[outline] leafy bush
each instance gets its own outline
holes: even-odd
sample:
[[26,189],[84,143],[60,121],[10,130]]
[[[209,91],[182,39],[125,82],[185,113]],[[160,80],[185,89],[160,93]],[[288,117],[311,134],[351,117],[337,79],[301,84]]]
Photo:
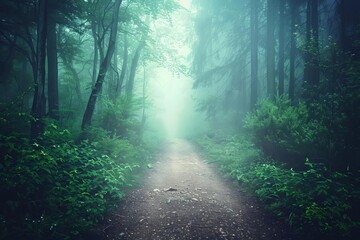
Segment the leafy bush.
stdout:
[[29,131],[29,126],[31,117],[30,116],[27,109],[26,109],[17,102],[13,102],[9,104],[0,103],[0,134],[6,135],[10,135],[25,136]]
[[109,156],[94,143],[86,140],[76,144],[70,140],[71,135],[68,131],[59,129],[56,125],[50,125],[42,137],[41,144],[36,142],[31,144],[25,139],[20,139],[15,137],[0,135],[0,148],[1,152],[0,165],[0,189],[1,193],[0,202],[1,206],[0,215],[0,239],[69,239],[78,235],[102,219],[106,211],[117,206],[118,200],[124,196],[123,189],[131,184],[131,171],[139,166],[135,159],[120,161]]
[[152,151],[151,147],[148,147],[149,143],[138,139],[127,139],[122,137],[116,136],[109,137],[111,133],[101,128],[91,127],[82,133],[81,138],[83,140],[87,140],[91,142],[93,148],[107,155],[111,158],[118,163],[134,163],[142,165],[145,165],[152,160]]
[[316,150],[323,149],[320,145],[324,142],[320,139],[321,134],[325,129],[320,122],[310,118],[307,107],[302,102],[297,106],[292,106],[289,100],[284,97],[280,97],[274,102],[265,100],[260,103],[255,111],[247,116],[245,120],[245,128],[249,130],[254,139],[254,141],[263,151],[267,155],[279,161],[285,161],[292,166],[302,166],[306,158],[310,158],[314,157],[318,158],[322,155]]
[[243,138],[233,136],[227,137],[221,137],[217,135],[210,137],[206,135],[200,138],[196,139],[197,144],[201,147],[208,157],[210,162],[218,163],[220,166],[222,171],[228,175],[233,176],[247,168],[251,165],[255,164],[258,160],[263,158],[260,150],[256,148],[252,143]]
[[330,174],[323,167],[314,165],[307,161],[308,170],[300,172],[290,170],[268,163],[258,164],[252,171],[247,173],[251,184],[259,198],[264,202],[268,209],[280,216],[287,218],[290,225],[299,231],[307,230],[311,230],[311,234],[318,233],[326,236],[349,237],[360,225],[360,221],[359,216],[354,216],[352,212],[356,206],[350,204],[355,200],[358,204],[360,200],[360,193],[357,188],[360,179],[355,180],[351,180],[353,176],[339,173]]
[[141,101],[127,98],[125,97],[120,97],[115,103],[110,101],[105,102],[105,108],[99,116],[97,120],[100,127],[110,132],[112,136],[119,136],[129,138],[137,138],[139,132],[141,128],[140,125],[140,121],[136,117],[134,113],[140,109],[141,109]]
[[308,161],[305,162],[306,169],[302,172],[286,168],[282,165],[265,159],[259,150],[247,140],[235,137],[224,138],[204,136],[196,141],[211,161],[219,165],[224,172],[237,180],[255,193],[267,209],[276,215],[287,220],[294,229],[312,239],[316,238],[353,239],[359,234],[360,222],[359,210],[360,201],[360,176],[348,173],[329,172],[322,164],[314,164]]

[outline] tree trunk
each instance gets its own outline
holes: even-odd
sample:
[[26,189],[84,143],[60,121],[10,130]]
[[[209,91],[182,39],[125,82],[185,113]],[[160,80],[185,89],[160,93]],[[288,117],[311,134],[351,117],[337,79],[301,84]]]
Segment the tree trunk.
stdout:
[[49,117],[59,121],[59,104],[58,81],[58,70],[57,47],[57,43],[56,24],[54,20],[50,17],[48,18],[47,49],[48,71],[48,99]]
[[285,76],[284,72],[285,52],[285,47],[284,43],[285,39],[285,7],[286,3],[285,0],[280,0],[279,5],[280,16],[279,17],[279,60],[278,64],[279,84],[279,94],[280,96],[284,94],[284,81]]
[[274,34],[275,28],[275,17],[276,1],[272,0],[268,0],[267,3],[268,4],[267,9],[267,36],[266,53],[266,57],[267,79],[267,94],[270,99],[274,99],[275,93],[275,38]]
[[250,109],[254,109],[257,101],[258,95],[258,0],[250,0],[251,13],[250,20],[251,42],[251,88],[250,105]]
[[310,6],[311,0],[307,0],[306,7],[306,38],[304,58],[304,81],[305,83],[309,81],[310,77],[310,54],[308,53],[308,49],[310,49],[311,39],[311,4]]
[[119,11],[122,0],[116,0],[114,6],[114,10],[112,20],[112,24],[110,32],[109,42],[105,57],[101,63],[99,71],[95,85],[93,89],[89,98],[88,102],[83,118],[82,123],[82,127],[83,131],[87,127],[91,125],[92,118],[94,111],[98,94],[101,90],[104,79],[111,62],[112,57],[114,53],[116,41],[117,31],[118,27]]
[[46,113],[45,85],[45,65],[46,51],[46,47],[47,27],[46,29],[47,0],[39,0],[38,7],[37,37],[36,67],[36,73],[34,74],[35,86],[32,108],[31,130],[30,135],[31,139],[37,138],[44,130],[44,126],[43,119]]
[[[320,78],[318,55],[319,54],[318,37],[318,0],[307,0],[306,21],[306,51],[304,55],[305,66],[304,71],[304,80],[310,85],[306,86],[316,91],[314,87],[318,86]],[[314,91],[313,98],[317,95]]]
[[144,129],[145,128],[146,118],[146,97],[147,99],[146,92],[147,85],[146,72],[146,68],[144,63],[143,70],[143,84],[142,95],[143,93],[142,100],[142,114],[141,123],[142,133]]
[[116,44],[113,58],[112,69],[112,78],[109,91],[109,97],[114,103],[117,99],[117,87],[119,83],[119,78],[118,59],[118,44]]
[[138,63],[140,56],[142,50],[145,44],[144,40],[141,40],[136,50],[134,57],[133,57],[131,66],[129,78],[126,87],[126,94],[129,99],[131,99],[133,94],[133,90],[135,77]]
[[120,77],[119,76],[116,88],[116,93],[117,97],[121,95],[122,86],[124,82],[126,72],[127,68],[128,60],[128,42],[127,35],[125,32],[124,37],[124,45],[123,62]]
[[312,18],[311,22],[312,28],[312,32],[314,44],[314,55],[312,61],[312,72],[311,74],[313,79],[312,81],[313,85],[318,86],[320,81],[319,59],[319,35],[318,31],[319,25],[318,20],[319,22],[319,17],[318,10],[319,0],[312,0],[312,13],[311,11]]
[[91,22],[91,26],[94,43],[94,55],[93,64],[92,81],[92,87],[94,87],[96,82],[97,74],[97,70],[99,58],[98,56],[99,52],[98,48],[96,32],[96,28],[94,20]]
[[345,5],[345,0],[340,0],[338,8],[339,8],[340,21],[340,37],[341,49],[345,51],[349,48],[347,38],[346,31],[346,19],[347,15]]
[[289,98],[293,104],[295,101],[295,68],[296,48],[296,41],[295,37],[296,25],[296,21],[297,7],[295,3],[291,3],[290,8],[291,6],[291,26],[290,45],[291,43],[290,50],[290,60],[289,73],[290,71],[289,78]]

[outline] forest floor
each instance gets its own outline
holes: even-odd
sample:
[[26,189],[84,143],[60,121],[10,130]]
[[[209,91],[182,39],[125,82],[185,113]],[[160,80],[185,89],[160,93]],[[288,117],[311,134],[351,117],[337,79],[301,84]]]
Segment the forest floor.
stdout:
[[274,239],[280,240],[285,239],[295,239],[291,232],[285,223],[265,213],[254,197],[247,193],[234,183],[220,175],[215,166],[206,162],[200,155],[194,146],[185,140],[174,139],[166,144],[155,162],[149,170],[141,183],[127,192],[127,197],[122,201],[120,209],[106,218],[105,223],[99,227],[106,239],[163,239],[167,240],[174,239]]

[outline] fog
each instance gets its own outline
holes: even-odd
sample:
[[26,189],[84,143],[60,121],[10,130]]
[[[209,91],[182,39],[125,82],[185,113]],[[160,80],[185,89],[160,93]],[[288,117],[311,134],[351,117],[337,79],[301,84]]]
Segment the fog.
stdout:
[[[42,0],[0,0],[0,239],[150,239],[173,239],[358,239],[360,224],[360,123],[360,1],[351,0]],[[225,181],[223,175],[232,180]]]

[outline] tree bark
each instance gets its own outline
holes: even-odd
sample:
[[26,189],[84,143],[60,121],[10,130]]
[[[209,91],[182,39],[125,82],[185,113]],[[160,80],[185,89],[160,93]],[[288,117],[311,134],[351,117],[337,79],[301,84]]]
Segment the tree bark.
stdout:
[[286,4],[285,0],[280,0],[279,5],[280,16],[279,17],[279,58],[278,67],[279,87],[278,91],[280,96],[284,94],[284,86],[285,76],[284,72],[285,52],[285,47],[284,43],[285,39],[285,4]]
[[341,47],[345,52],[349,46],[348,45],[347,37],[346,32],[346,19],[347,15],[345,5],[345,0],[340,0],[338,8],[339,8],[340,21],[340,39]]
[[119,11],[122,0],[115,0],[114,8],[112,20],[112,24],[110,32],[109,42],[105,57],[104,58],[101,63],[98,74],[97,79],[90,96],[88,102],[83,118],[81,127],[83,130],[87,127],[91,125],[92,118],[94,111],[98,94],[100,93],[104,80],[106,74],[110,65],[112,57],[114,53],[116,41],[117,31],[118,27]]
[[[307,0],[306,21],[306,47],[304,57],[305,64],[304,71],[304,79],[309,85],[312,89],[316,90],[314,87],[318,86],[320,78],[318,55],[319,54],[318,37],[318,0]],[[313,97],[317,96],[316,91],[313,95]]]
[[116,95],[117,97],[121,95],[122,86],[124,82],[125,77],[127,69],[128,59],[128,42],[127,35],[125,32],[124,37],[124,47],[123,60],[121,72],[120,76],[118,79],[117,85],[116,88]]
[[275,28],[275,17],[276,1],[272,0],[268,0],[267,3],[268,4],[267,9],[267,36],[266,53],[266,57],[267,79],[267,94],[270,99],[274,99],[275,93],[275,38],[274,34]]
[[319,17],[318,10],[319,0],[312,0],[312,13],[311,11],[312,18],[311,22],[312,28],[312,32],[314,44],[314,52],[315,50],[312,60],[312,72],[311,74],[313,79],[312,81],[313,85],[318,86],[320,81],[319,59],[319,35],[318,31],[319,25]]
[[138,63],[140,56],[142,50],[145,44],[145,40],[141,40],[135,52],[135,54],[132,60],[132,61],[129,78],[126,87],[126,94],[129,99],[131,99],[133,94],[133,90],[135,77]]
[[296,42],[295,35],[296,27],[296,23],[297,7],[295,3],[291,3],[290,5],[291,9],[291,23],[290,48],[290,52],[289,81],[289,91],[288,89],[289,94],[289,98],[293,104],[295,100],[295,68],[296,48]]
[[48,71],[48,105],[49,117],[56,120],[59,120],[59,104],[58,81],[58,70],[57,47],[57,41],[56,24],[54,20],[50,16],[47,23],[48,28],[47,39],[47,49]]
[[146,92],[147,85],[146,72],[146,68],[144,63],[143,70],[143,82],[142,95],[143,93],[142,100],[142,114],[141,123],[142,133],[144,129],[145,128],[146,118],[146,97],[147,99]]
[[117,45],[116,43],[113,57],[112,70],[112,77],[111,82],[109,85],[109,97],[114,103],[117,99],[117,86],[119,83],[119,77],[118,58],[118,43]]
[[96,82],[97,76],[97,71],[99,59],[99,52],[96,33],[96,28],[94,20],[92,20],[91,25],[92,32],[94,43],[94,53],[93,64],[92,81],[92,87],[94,87]]
[[250,0],[251,13],[250,20],[251,42],[251,88],[250,105],[250,109],[254,109],[257,101],[258,95],[258,4],[258,0]]
[[36,66],[36,72],[34,77],[35,83],[35,88],[32,107],[32,114],[30,135],[31,139],[36,139],[44,130],[44,126],[43,119],[46,113],[45,85],[45,69],[46,47],[47,28],[46,26],[47,4],[47,0],[39,0],[38,7],[37,37]]

